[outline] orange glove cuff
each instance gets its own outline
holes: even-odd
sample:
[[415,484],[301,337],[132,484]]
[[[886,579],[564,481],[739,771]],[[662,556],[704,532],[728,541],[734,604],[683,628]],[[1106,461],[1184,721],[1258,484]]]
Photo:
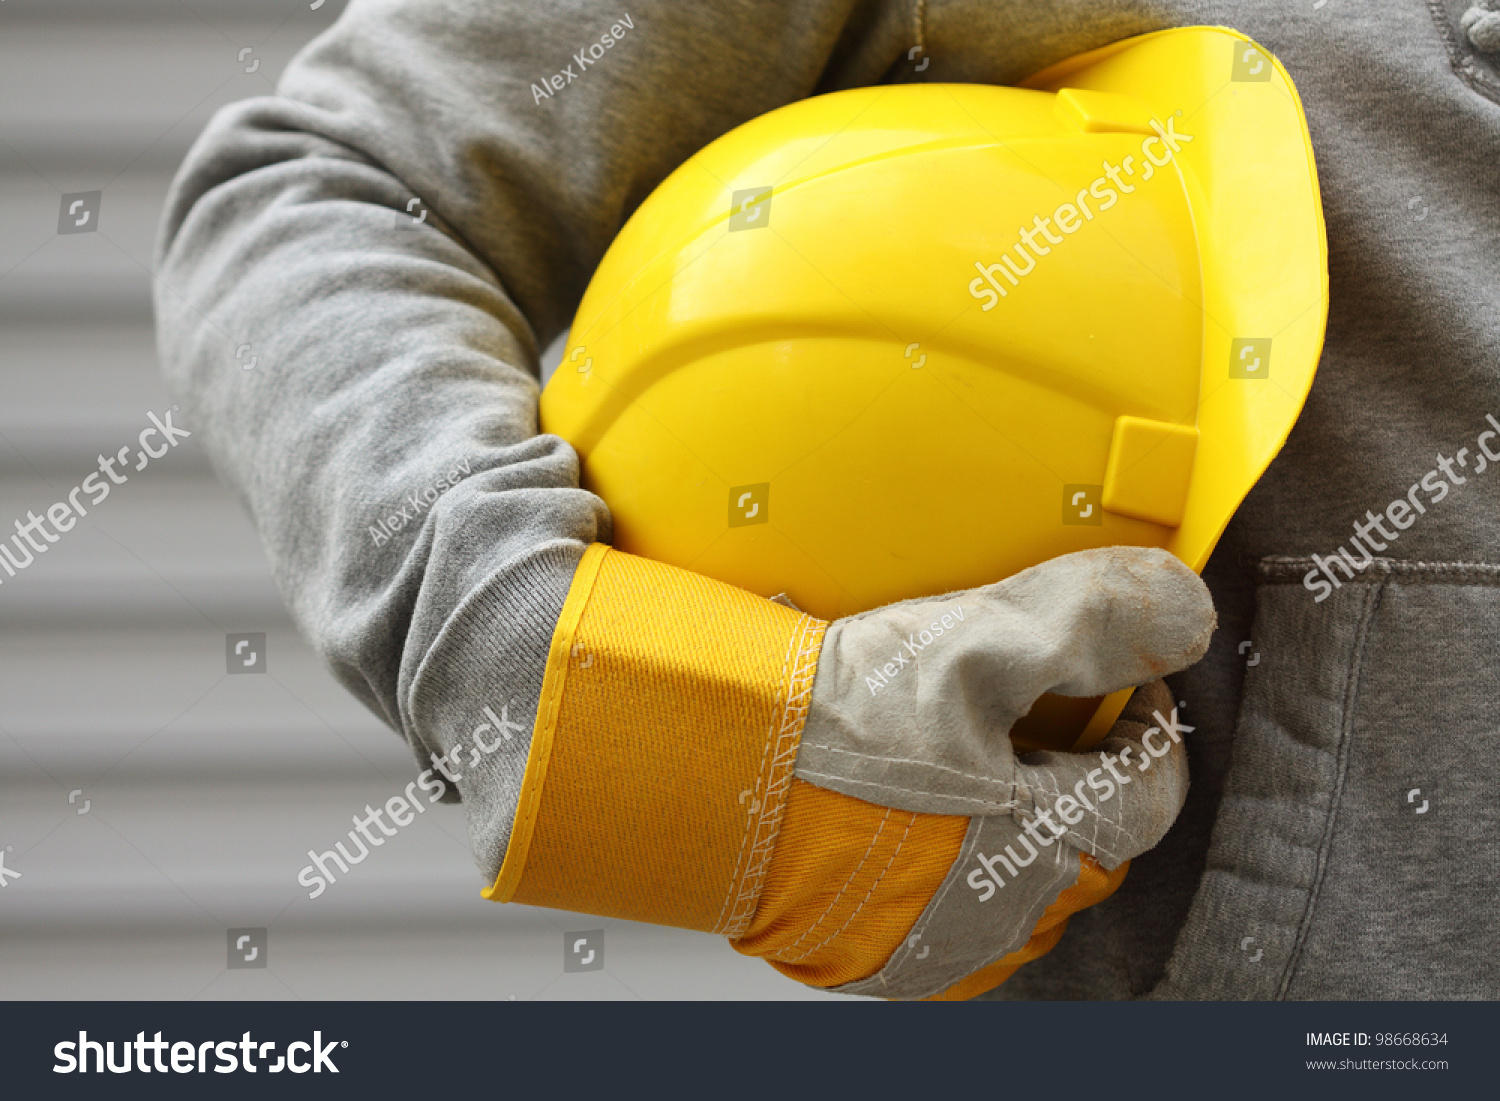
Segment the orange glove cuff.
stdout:
[[749,926],[780,825],[825,623],[709,578],[596,545],[585,552],[554,633],[523,785],[508,851],[489,898],[739,936]]

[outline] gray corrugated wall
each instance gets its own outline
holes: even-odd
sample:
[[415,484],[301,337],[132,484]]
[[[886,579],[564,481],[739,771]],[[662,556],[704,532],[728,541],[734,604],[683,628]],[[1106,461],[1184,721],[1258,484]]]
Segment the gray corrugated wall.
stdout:
[[[415,773],[408,748],[340,689],[297,636],[281,607],[252,529],[190,440],[129,478],[15,578],[0,574],[0,897],[0,998],[538,998],[801,997],[804,990],[708,936],[481,901],[459,809],[435,807],[313,901],[295,879],[310,847],[325,851],[350,828],[351,816],[400,792]],[[152,245],[169,177],[215,108],[232,100],[269,92],[288,58],[341,11],[343,0],[260,0],[6,0],[0,8],[0,528],[46,510],[126,443],[170,406],[154,363],[149,295]],[[604,971],[563,974],[563,932],[606,928]],[[265,632],[266,673],[227,676],[226,634]],[[93,232],[58,234],[63,194],[102,191]],[[228,969],[230,928],[268,929],[262,968]]]

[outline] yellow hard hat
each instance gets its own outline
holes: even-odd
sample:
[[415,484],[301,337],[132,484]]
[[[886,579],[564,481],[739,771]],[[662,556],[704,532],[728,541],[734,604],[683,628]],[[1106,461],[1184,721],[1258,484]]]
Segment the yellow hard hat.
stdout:
[[[1314,161],[1300,99],[1283,66],[1239,32],[1192,27],[1136,37],[1055,65],[1016,88],[960,84],[875,86],[804,99],[740,126],[687,160],[641,205],[606,253],[582,301],[563,360],[541,398],[541,428],[571,442],[582,460],[583,483],[610,506],[617,548],[706,574],[830,619],[900,600],[988,584],[1062,553],[1110,545],[1162,546],[1200,572],[1230,517],[1286,439],[1313,381],[1327,310],[1326,243]],[[1097,700],[1050,713],[1071,745]],[[1128,692],[1099,707],[1088,735],[1107,729]]]

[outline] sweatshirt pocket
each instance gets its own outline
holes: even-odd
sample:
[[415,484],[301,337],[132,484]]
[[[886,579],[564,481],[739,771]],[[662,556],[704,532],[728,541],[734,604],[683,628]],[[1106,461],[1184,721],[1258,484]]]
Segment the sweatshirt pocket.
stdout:
[[1375,561],[1348,576],[1334,569],[1338,585],[1314,585],[1327,571],[1311,558],[1268,558],[1259,563],[1252,666],[1248,669],[1228,775],[1202,881],[1156,997],[1302,999],[1491,998],[1500,997],[1500,886],[1500,565]]
[[1474,0],[1425,0],[1444,40],[1454,72],[1473,89],[1493,101],[1500,103],[1500,8]]

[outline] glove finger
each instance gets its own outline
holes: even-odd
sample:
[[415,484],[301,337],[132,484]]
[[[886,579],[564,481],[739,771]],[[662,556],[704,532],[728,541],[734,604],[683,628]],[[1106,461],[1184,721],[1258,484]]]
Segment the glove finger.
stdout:
[[933,814],[1009,814],[1013,810],[1016,761],[1006,734],[1044,691],[1094,694],[1153,679],[1159,670],[1175,669],[1201,657],[1214,623],[1212,603],[1198,577],[1163,550],[1110,548],[1060,557],[994,586],[889,606],[833,623],[826,632],[796,767],[797,775],[815,784],[887,806]]
[[996,625],[996,643],[989,651],[1003,666],[1003,675],[987,678],[1009,697],[1008,709],[1023,713],[1046,691],[1068,696],[1100,696],[1186,668],[1204,655],[1217,622],[1211,598],[1201,579],[1174,556],[1157,548],[1113,547],[1075,553],[1052,559],[995,585],[977,590]]
[[1023,828],[1034,821],[1036,831],[1063,832],[1070,844],[1092,855],[1108,870],[1156,846],[1181,810],[1188,788],[1188,765],[1181,735],[1193,729],[1180,722],[1170,691],[1160,680],[1141,686],[1098,750],[1089,754],[1039,753],[1025,755],[1017,761],[1017,807],[1012,813]]

